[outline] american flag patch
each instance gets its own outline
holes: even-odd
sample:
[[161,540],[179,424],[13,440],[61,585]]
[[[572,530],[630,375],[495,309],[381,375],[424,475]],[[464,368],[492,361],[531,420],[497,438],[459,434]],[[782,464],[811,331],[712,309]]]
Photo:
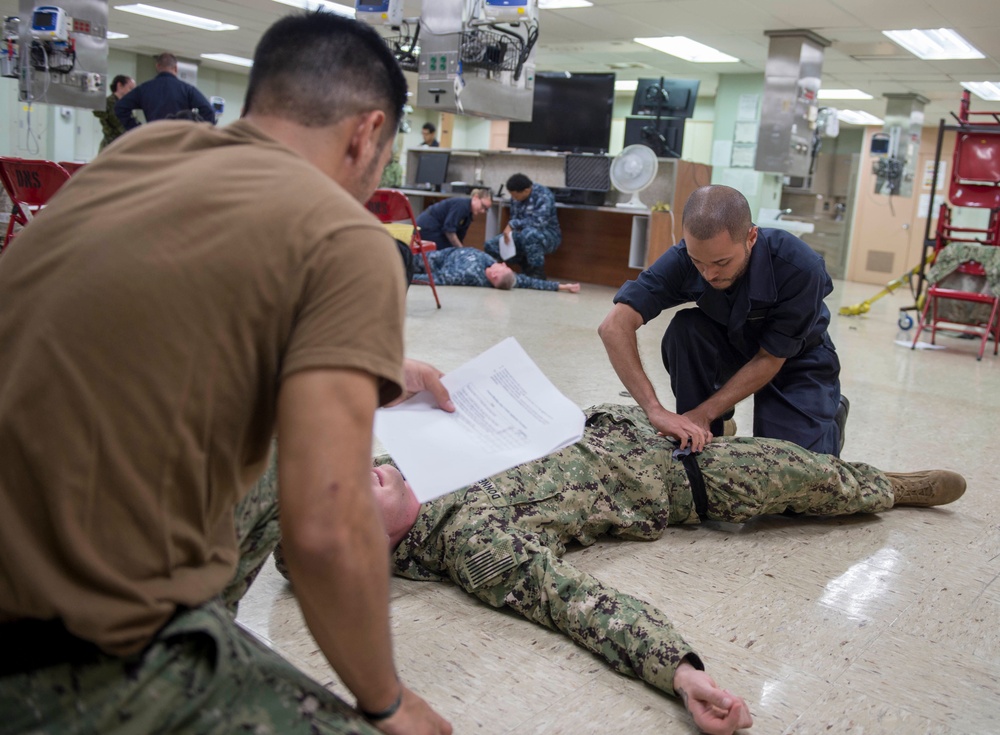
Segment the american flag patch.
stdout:
[[512,569],[517,566],[510,541],[504,541],[494,546],[486,549],[469,558],[464,564],[464,570],[470,582],[470,588],[475,588],[503,573]]

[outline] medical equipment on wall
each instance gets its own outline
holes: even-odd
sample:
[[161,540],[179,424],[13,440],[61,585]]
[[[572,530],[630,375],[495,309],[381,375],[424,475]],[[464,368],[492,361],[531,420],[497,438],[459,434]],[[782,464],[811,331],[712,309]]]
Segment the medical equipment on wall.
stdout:
[[209,101],[214,112],[217,118],[224,113],[225,101],[223,97],[219,96],[212,96]]
[[403,23],[403,0],[388,0],[384,2],[364,2],[357,0],[355,7],[355,16],[357,20],[365,22],[371,25],[384,25],[397,26]]
[[883,131],[872,135],[870,151],[872,158],[872,170],[875,177],[875,194],[908,197],[912,196],[924,116],[924,105],[929,101],[920,95],[911,93],[886,93],[887,103]]
[[377,3],[358,0],[355,5],[356,17],[380,29],[384,39],[403,69],[418,72],[417,105],[428,109],[487,117],[493,119],[530,120],[534,90],[534,56],[538,33],[538,0],[428,0],[422,3],[419,18],[403,18],[401,0]]
[[19,16],[9,16],[4,19],[3,28],[2,45],[0,49],[0,76],[10,78],[18,78],[17,68],[19,55],[19,28],[20,20]]
[[70,29],[73,25],[73,21],[63,8],[55,6],[39,6],[34,8],[31,17],[30,35],[32,39],[30,47],[30,64],[35,70],[67,74],[72,72],[76,65],[75,37],[71,36]]
[[872,171],[876,178],[875,189],[876,194],[898,195],[900,191],[904,169],[904,165],[898,154],[898,128],[894,128],[891,133],[875,133],[872,137],[869,150],[873,157],[872,164]]
[[19,15],[6,18],[3,27],[3,42],[0,54],[0,76],[18,79],[18,99],[28,103],[41,102],[97,110],[103,109],[106,103],[107,87],[107,22],[108,4],[99,0],[63,0],[57,5],[37,5],[31,0],[19,0]]

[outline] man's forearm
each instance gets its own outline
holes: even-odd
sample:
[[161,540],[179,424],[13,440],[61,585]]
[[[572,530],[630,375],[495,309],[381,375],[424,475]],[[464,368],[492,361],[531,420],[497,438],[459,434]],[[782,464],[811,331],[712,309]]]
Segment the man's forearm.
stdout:
[[398,691],[398,683],[392,657],[391,634],[388,616],[388,553],[385,533],[374,514],[352,512],[349,517],[341,516],[333,523],[351,530],[332,539],[322,559],[294,553],[295,545],[284,541],[283,548],[293,585],[307,625],[324,654],[345,684],[355,694],[362,709],[369,711],[380,711],[391,705]]
[[328,660],[364,710],[379,711],[391,705],[400,691],[393,663],[388,611],[388,555],[386,538],[371,488],[370,456],[372,419],[377,402],[377,386],[374,377],[355,371],[319,370],[294,374],[284,381],[279,398],[279,485],[283,547],[292,582],[308,627]]
[[463,247],[464,245],[462,241],[458,237],[456,232],[447,232],[444,234],[453,247]]
[[785,359],[776,357],[761,349],[755,356],[729,379],[718,391],[703,402],[696,410],[706,415],[710,421],[716,419],[742,400],[757,392],[771,381],[783,366]]
[[643,369],[638,349],[636,333],[642,322],[641,316],[630,307],[617,303],[600,326],[598,332],[604,345],[613,368],[621,381],[631,395],[647,414],[663,407],[656,395],[654,387]]
[[[527,549],[531,544],[525,543],[526,551],[532,557],[498,583],[468,590],[482,600],[496,607],[508,606],[529,620],[560,631],[582,646],[601,657],[619,673],[639,678],[668,694],[675,694],[673,685],[676,671],[687,656],[697,657],[664,614],[650,604],[607,586],[592,576],[576,569],[546,549]],[[560,589],[559,595],[547,594],[549,589]]]

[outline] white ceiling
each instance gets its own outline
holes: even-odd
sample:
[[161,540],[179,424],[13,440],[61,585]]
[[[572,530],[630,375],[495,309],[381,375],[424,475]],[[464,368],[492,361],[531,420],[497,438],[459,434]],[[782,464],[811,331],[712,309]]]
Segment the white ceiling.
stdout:
[[[537,61],[538,70],[599,71],[616,70],[619,79],[666,76],[701,80],[701,96],[714,96],[719,74],[763,74],[768,48],[767,30],[809,29],[832,42],[824,53],[822,88],[858,88],[874,96],[874,100],[829,102],[836,107],[865,110],[877,115],[885,113],[884,93],[918,93],[931,100],[925,111],[929,125],[958,108],[961,81],[1000,81],[1000,0],[595,0],[591,8],[541,11]],[[293,9],[271,0],[144,0],[152,4],[241,26],[237,31],[209,32],[145,18],[114,9],[114,5],[133,0],[112,0],[108,18],[111,30],[129,34],[129,38],[110,42],[111,47],[148,55],[168,50],[184,58],[198,59],[201,53],[220,52],[249,57],[261,33],[276,19]],[[880,30],[953,27],[987,57],[979,60],[922,61],[887,39]],[[683,35],[741,59],[738,63],[702,64],[687,62],[632,42],[632,37]],[[3,15],[17,14],[18,0],[0,0]],[[421,0],[405,0],[406,15],[418,15]],[[985,103],[973,97],[973,109],[999,109],[1000,103]],[[201,59],[202,65],[235,71],[240,68]]]

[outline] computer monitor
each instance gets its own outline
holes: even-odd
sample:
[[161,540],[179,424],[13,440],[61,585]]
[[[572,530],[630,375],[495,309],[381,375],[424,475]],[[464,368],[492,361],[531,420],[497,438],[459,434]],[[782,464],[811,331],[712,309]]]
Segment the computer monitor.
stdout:
[[680,158],[683,145],[684,118],[662,118],[658,121],[647,117],[630,117],[626,119],[624,141],[624,146],[639,144],[649,147],[661,158]]
[[636,115],[687,118],[692,116],[700,84],[699,80],[686,80],[660,78],[656,79],[639,79],[633,102],[632,114]]
[[440,191],[441,185],[447,181],[447,173],[450,157],[450,152],[432,151],[420,151],[418,155],[416,169],[413,181],[414,185],[430,188],[436,191]]

